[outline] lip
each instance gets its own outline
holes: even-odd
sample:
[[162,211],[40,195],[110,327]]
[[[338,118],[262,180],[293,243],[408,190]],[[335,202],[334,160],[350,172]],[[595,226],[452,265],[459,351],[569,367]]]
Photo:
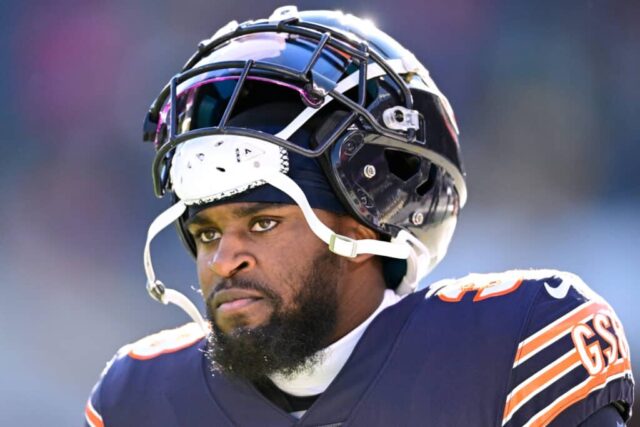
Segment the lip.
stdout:
[[254,291],[248,290],[230,288],[232,289],[224,289],[217,292],[216,293],[213,300],[213,304],[216,310],[228,310],[239,309],[247,306],[248,305],[263,299],[264,297],[260,294]]

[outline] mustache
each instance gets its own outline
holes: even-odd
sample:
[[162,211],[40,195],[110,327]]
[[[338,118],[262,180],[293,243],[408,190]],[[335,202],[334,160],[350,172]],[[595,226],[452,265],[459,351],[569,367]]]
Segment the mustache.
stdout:
[[235,279],[226,279],[221,281],[213,287],[213,289],[206,298],[206,304],[208,305],[212,304],[215,296],[219,291],[226,289],[234,289],[253,290],[263,294],[266,299],[278,300],[281,298],[273,290],[266,285],[258,281],[234,278]]

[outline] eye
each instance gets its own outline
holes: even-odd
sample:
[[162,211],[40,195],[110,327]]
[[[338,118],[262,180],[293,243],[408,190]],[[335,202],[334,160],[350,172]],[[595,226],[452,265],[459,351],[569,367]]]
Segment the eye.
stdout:
[[271,230],[276,227],[279,223],[279,221],[269,218],[263,218],[255,221],[251,227],[251,231],[256,232],[266,232]]
[[197,240],[198,240],[202,243],[210,243],[218,240],[221,238],[221,234],[219,231],[215,230],[204,230],[199,232],[195,236]]

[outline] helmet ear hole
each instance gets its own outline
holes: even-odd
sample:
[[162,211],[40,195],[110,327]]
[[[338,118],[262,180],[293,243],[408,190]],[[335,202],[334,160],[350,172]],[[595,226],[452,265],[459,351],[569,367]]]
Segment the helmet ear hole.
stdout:
[[414,155],[395,150],[385,149],[384,154],[388,166],[389,172],[406,182],[416,174],[420,169],[421,159]]
[[427,180],[426,180],[416,187],[416,193],[420,196],[424,196],[433,189],[436,181],[437,172],[437,168],[430,164],[429,174]]

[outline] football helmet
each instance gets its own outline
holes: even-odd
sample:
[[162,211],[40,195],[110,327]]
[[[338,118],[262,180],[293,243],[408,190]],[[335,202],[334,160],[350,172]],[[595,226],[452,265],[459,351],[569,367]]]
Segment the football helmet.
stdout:
[[[312,231],[339,255],[351,257],[364,252],[383,256],[388,263],[401,263],[403,267],[395,291],[407,294],[443,258],[453,233],[460,208],[465,204],[467,194],[458,140],[458,129],[450,104],[415,56],[369,22],[338,11],[298,11],[293,5],[277,9],[270,18],[240,23],[232,21],[201,44],[179,73],[172,78],[151,105],[144,124],[144,140],[152,142],[157,150],[152,169],[155,194],[160,197],[170,193],[175,203],[150,225],[144,255],[148,291],[156,300],[179,304],[199,323],[205,325],[196,308],[183,295],[165,287],[156,277],[151,263],[150,244],[156,234],[175,220],[184,244],[195,254],[195,244],[183,224],[191,208],[230,199],[263,186],[277,189],[299,205]],[[325,205],[311,201],[314,195],[290,173],[294,158],[315,159],[336,195],[348,213],[380,234],[380,240],[355,240],[334,233],[318,219],[311,208]],[[278,120],[268,121],[266,111],[277,111]]]

